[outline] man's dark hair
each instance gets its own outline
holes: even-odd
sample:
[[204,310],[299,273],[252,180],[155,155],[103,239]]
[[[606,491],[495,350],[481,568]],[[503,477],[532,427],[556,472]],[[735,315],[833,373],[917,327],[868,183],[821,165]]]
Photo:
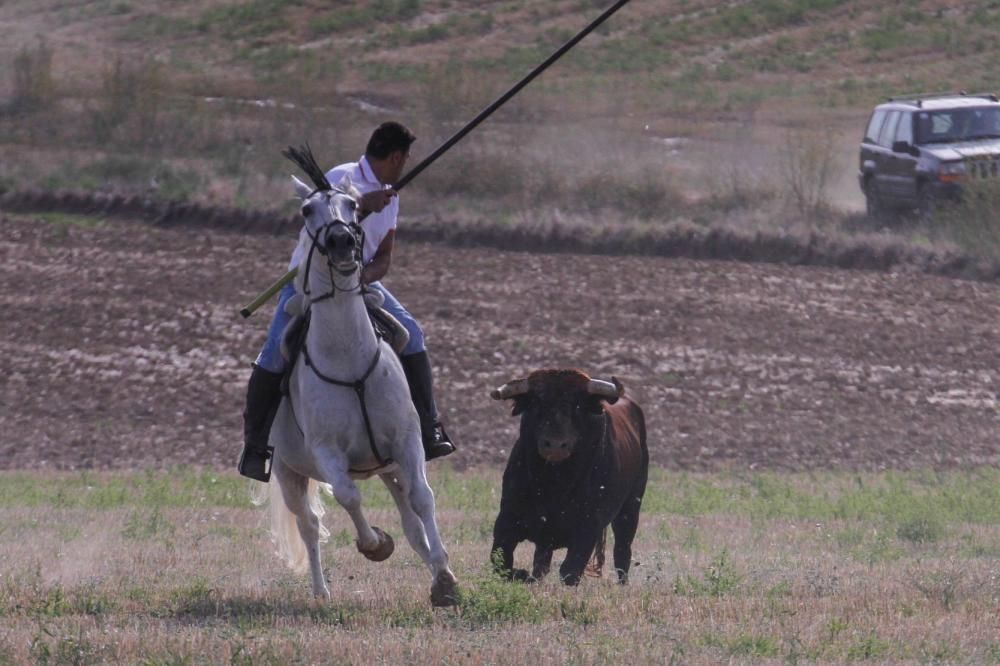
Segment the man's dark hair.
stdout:
[[365,152],[366,156],[376,159],[384,159],[394,152],[399,151],[406,153],[417,138],[412,132],[400,123],[393,121],[389,121],[381,124],[374,130],[368,142]]

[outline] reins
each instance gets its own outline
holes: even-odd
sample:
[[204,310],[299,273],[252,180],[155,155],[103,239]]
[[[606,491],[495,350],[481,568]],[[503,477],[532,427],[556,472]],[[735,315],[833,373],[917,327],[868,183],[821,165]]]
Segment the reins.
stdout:
[[[367,369],[361,378],[353,382],[337,379],[324,374],[314,363],[309,354],[307,340],[303,342],[302,353],[305,364],[312,370],[314,374],[326,383],[353,389],[358,399],[370,448],[379,465],[383,466],[392,461],[382,458],[377,448],[365,397],[365,382],[377,366],[381,356],[381,340],[376,330],[377,345],[375,353]],[[351,293],[356,292],[360,295],[362,286],[361,269],[361,254],[364,243],[364,233],[360,225],[354,225],[338,220],[322,226],[315,235],[306,228],[312,242],[307,259],[303,292],[309,296],[308,281],[313,253],[318,250],[321,254],[326,255],[319,242],[319,238],[327,228],[339,225],[345,227],[353,234],[360,232],[360,237],[356,251],[356,270],[358,274],[358,281],[356,285],[345,289],[337,287],[333,277],[334,266],[327,255],[327,267],[330,273],[331,291],[310,300],[309,309],[316,303],[336,296],[337,292]],[[350,274],[337,270],[343,275]]]

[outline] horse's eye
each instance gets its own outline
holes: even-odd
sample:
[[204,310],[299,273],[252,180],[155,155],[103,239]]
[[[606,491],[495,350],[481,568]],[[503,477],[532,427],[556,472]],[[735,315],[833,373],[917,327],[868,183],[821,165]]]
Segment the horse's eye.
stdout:
[[301,212],[303,216],[307,218],[311,216],[313,212],[313,208],[311,202],[310,204],[306,204],[302,207]]
[[358,208],[358,204],[355,200],[351,199],[350,201],[349,199],[349,208],[353,211],[357,209]]

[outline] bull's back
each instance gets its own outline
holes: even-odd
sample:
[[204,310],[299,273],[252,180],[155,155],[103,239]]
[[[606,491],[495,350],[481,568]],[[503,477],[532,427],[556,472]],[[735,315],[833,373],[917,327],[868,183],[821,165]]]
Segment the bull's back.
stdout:
[[614,404],[606,407],[609,418],[609,437],[610,451],[609,470],[617,480],[627,485],[631,485],[640,479],[644,482],[647,474],[649,458],[646,437],[646,428],[644,414],[638,404],[624,396]]

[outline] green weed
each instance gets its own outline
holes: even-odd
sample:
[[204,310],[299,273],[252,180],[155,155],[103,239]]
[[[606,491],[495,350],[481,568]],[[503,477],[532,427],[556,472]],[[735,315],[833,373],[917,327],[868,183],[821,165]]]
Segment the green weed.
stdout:
[[690,575],[678,576],[674,579],[673,588],[674,593],[683,596],[705,596],[718,598],[734,592],[738,587],[743,577],[737,572],[729,559],[728,552],[724,549],[703,571],[700,579]]

